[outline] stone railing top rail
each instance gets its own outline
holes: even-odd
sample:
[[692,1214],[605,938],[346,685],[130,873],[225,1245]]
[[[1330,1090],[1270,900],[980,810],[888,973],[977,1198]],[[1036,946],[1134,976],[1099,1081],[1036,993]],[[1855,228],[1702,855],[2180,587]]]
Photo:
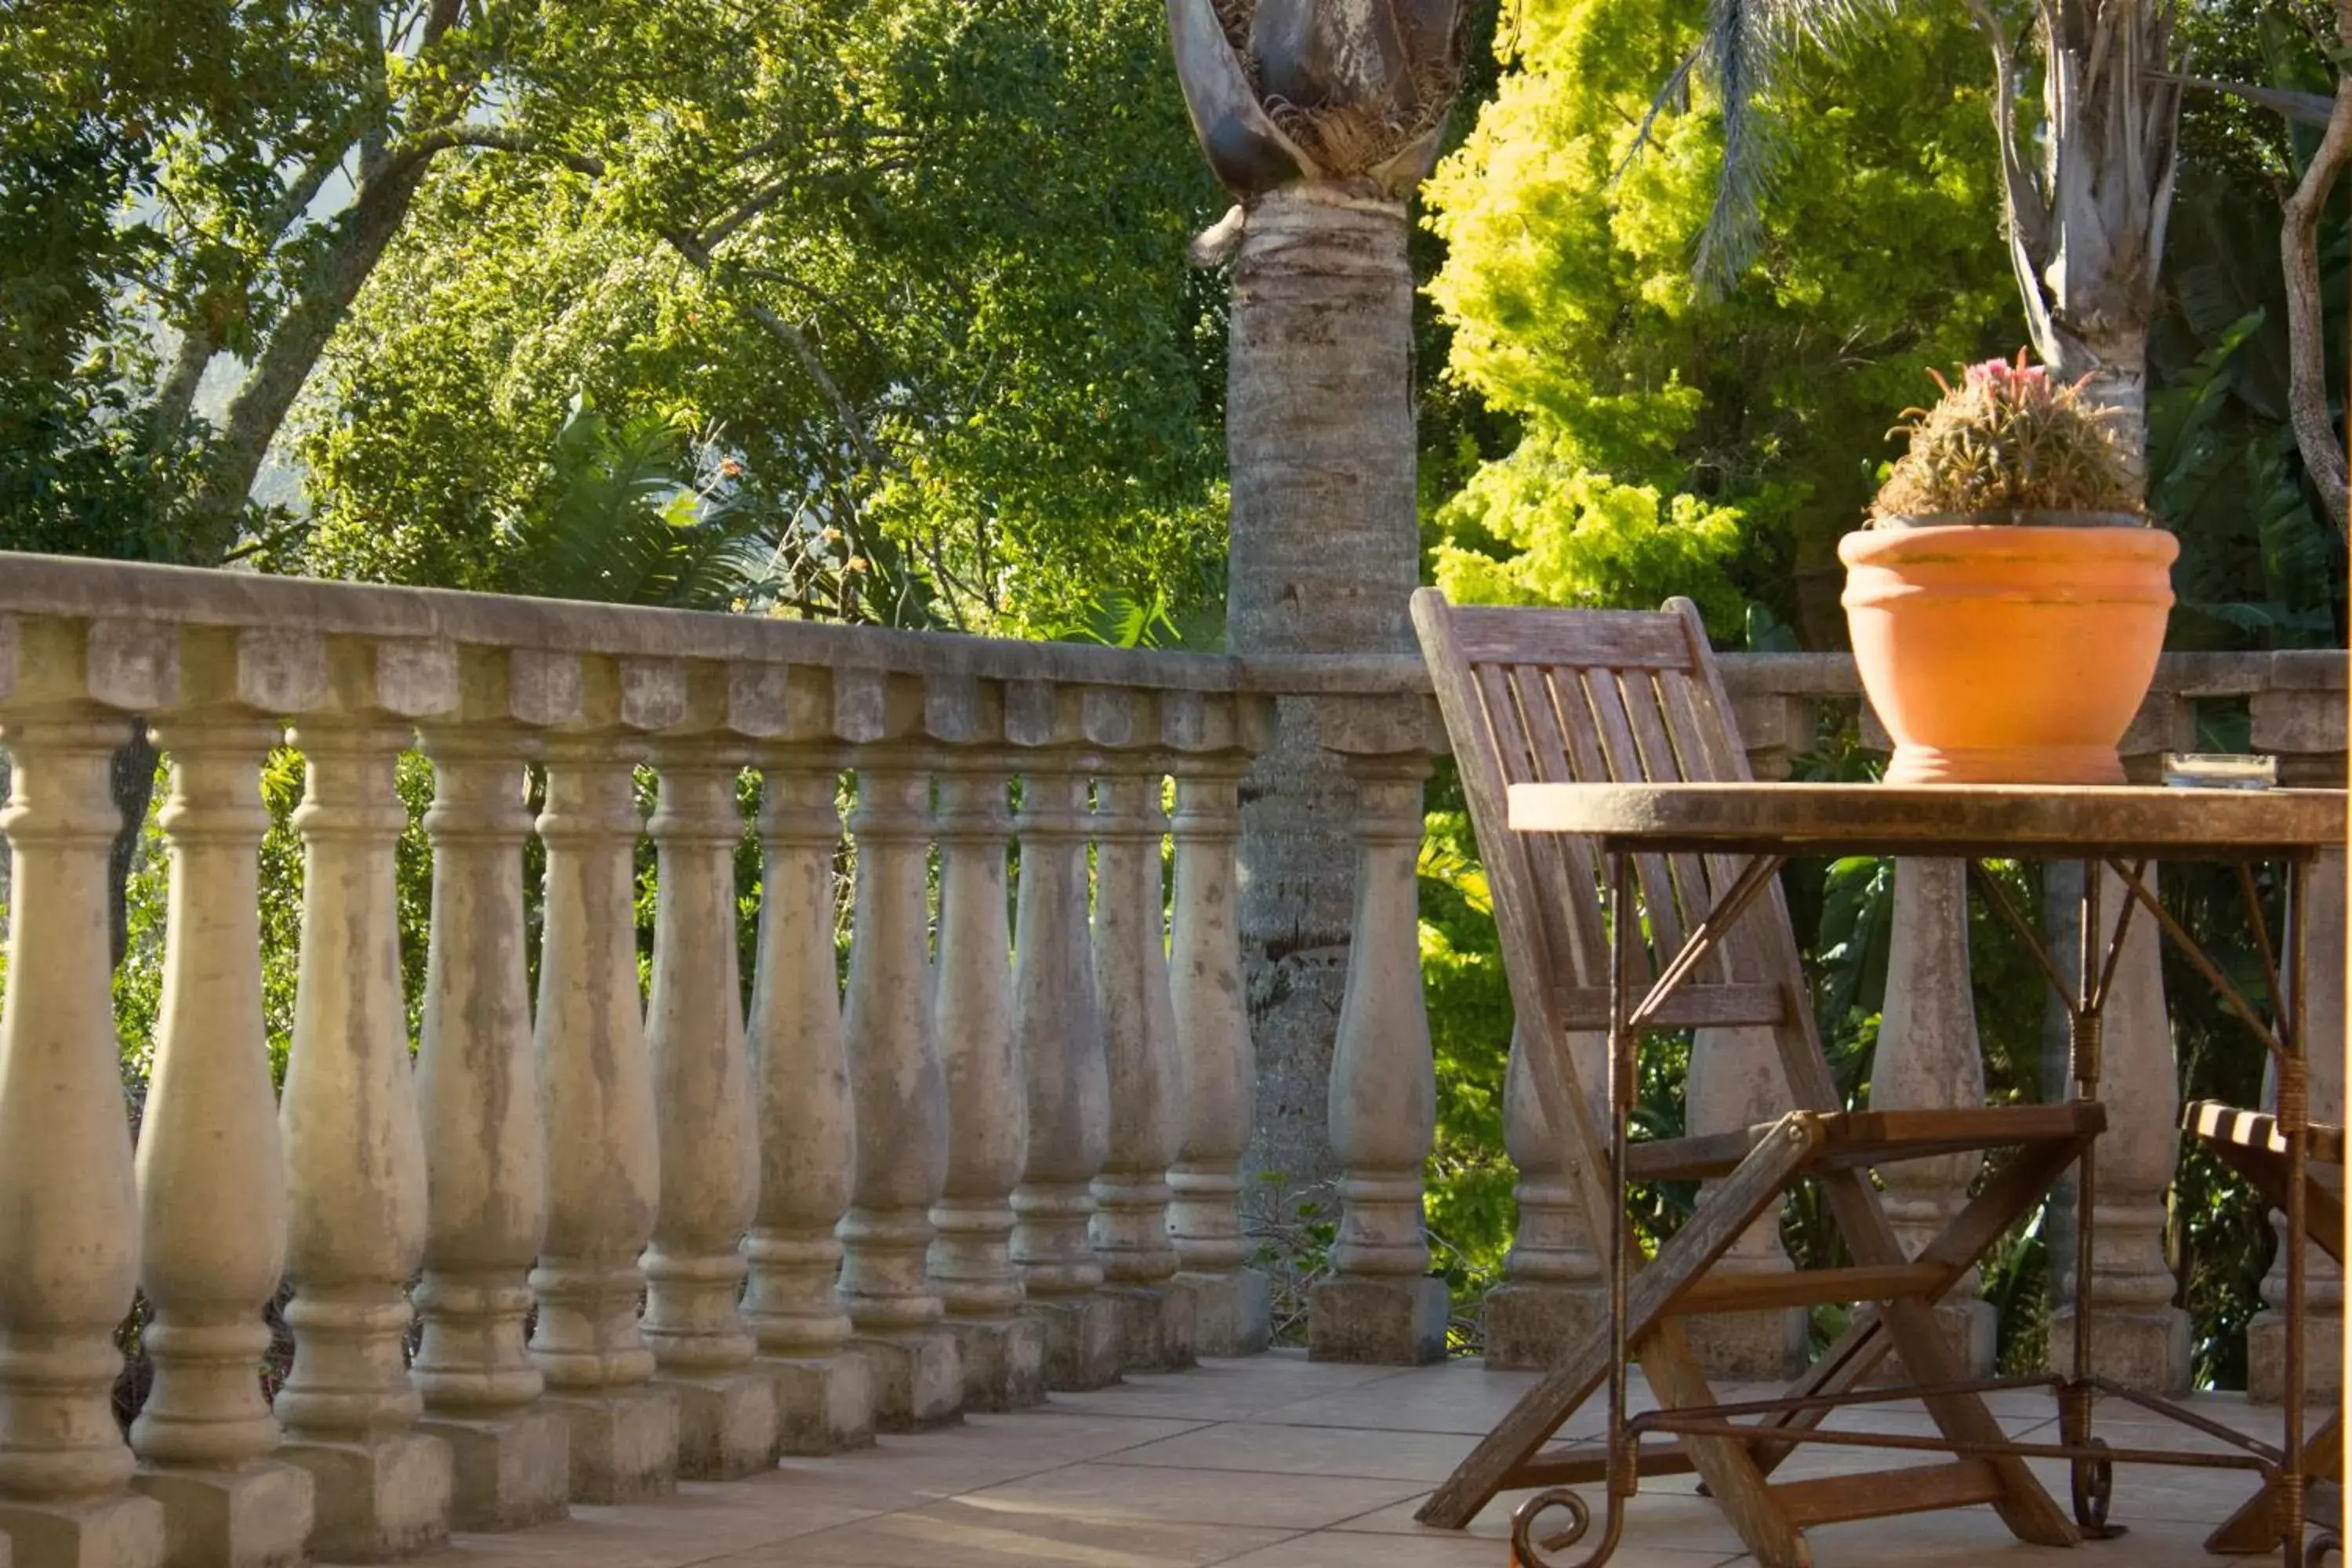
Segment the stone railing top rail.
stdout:
[[[2168,653],[2161,657],[2151,691],[2158,696],[2189,699],[2248,695],[2271,690],[2347,690],[2347,658],[2344,649],[2300,649],[2265,652]],[[1853,697],[1860,695],[1859,679],[1851,655],[1842,653],[1801,652],[1794,653],[1728,653],[1722,656],[1726,686],[1734,697],[1772,693],[1792,696]]]
[[[1265,742],[1272,696],[1322,696],[1322,742],[1342,752],[1444,749],[1425,670],[1417,654],[1233,656],[1122,648],[263,575],[251,573],[0,552],[0,698],[23,681],[15,621],[71,621],[99,628],[78,656],[92,699],[131,711],[182,703],[180,649],[157,638],[163,630],[212,628],[238,636],[226,687],[234,700],[289,714],[350,700],[352,682],[329,670],[328,639],[383,644],[362,683],[378,693],[372,706],[422,718],[478,708],[460,700],[460,670],[499,650],[516,656],[490,684],[508,689],[505,716],[544,726],[608,721],[647,731],[700,728],[763,739],[1151,746],[1188,752],[1254,750]],[[2135,756],[2194,746],[2194,699],[2251,697],[2256,749],[2329,754],[2346,748],[2343,701],[2311,699],[2347,689],[2343,651],[2299,651],[2167,655],[2125,750]],[[1851,657],[1834,653],[1726,654],[1723,669],[1748,747],[1765,766],[1808,748],[1813,707],[1861,696]],[[618,696],[602,705],[579,696],[581,658],[611,661]],[[1885,744],[1864,705],[1864,742]]]

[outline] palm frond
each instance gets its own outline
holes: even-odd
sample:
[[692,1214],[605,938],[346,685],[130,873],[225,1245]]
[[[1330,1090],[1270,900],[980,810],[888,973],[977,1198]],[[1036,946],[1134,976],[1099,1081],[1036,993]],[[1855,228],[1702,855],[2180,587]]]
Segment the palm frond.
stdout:
[[659,416],[641,416],[614,426],[583,398],[557,435],[541,490],[506,530],[512,552],[509,574],[520,592],[557,598],[700,609],[726,609],[754,597],[768,574],[773,543],[761,534],[762,511],[733,496],[717,499],[697,489],[688,432]]
[[1658,117],[1680,99],[1695,78],[1712,85],[1717,98],[1722,128],[1722,160],[1716,195],[1696,248],[1695,273],[1705,288],[1727,289],[1753,258],[1761,230],[1760,214],[1771,184],[1777,150],[1759,104],[1775,89],[1793,53],[1807,47],[1832,53],[1895,14],[1896,0],[1711,0],[1699,40],[1654,98],[1628,158],[1643,147]]

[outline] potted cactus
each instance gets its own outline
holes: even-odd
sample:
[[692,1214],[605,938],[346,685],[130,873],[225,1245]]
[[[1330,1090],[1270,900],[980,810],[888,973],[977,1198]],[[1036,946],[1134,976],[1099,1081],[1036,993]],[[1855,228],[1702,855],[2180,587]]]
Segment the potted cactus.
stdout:
[[1958,385],[1936,377],[1943,395],[1934,407],[1906,411],[1908,447],[1876,495],[1867,526],[1840,542],[1848,578],[1843,598],[1864,688],[1896,747],[1885,777],[1891,782],[2112,784],[2125,779],[2116,748],[2151,683],[2172,600],[2168,571],[2179,550],[2171,535],[2149,525],[2136,481],[2099,407],[2021,355],[2014,363],[1996,360],[1966,368]]

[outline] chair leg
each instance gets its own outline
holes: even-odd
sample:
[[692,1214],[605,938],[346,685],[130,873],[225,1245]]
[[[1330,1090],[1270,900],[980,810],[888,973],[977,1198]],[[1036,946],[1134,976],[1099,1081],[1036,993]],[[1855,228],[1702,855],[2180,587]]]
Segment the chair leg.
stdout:
[[[2267,1484],[2204,1542],[2206,1551],[2219,1554],[2245,1554],[2271,1552],[2279,1547],[2279,1530],[2273,1509],[2273,1488]],[[2302,1468],[2307,1480],[2341,1480],[2344,1446],[2341,1415],[2332,1415],[2305,1446]],[[2323,1528],[2329,1521],[2316,1521]]]
[[[1822,1192],[1858,1264],[1868,1265],[1903,1261],[1904,1255],[1877,1193],[1862,1172],[1836,1171],[1822,1174]],[[2017,1538],[2036,1544],[2071,1547],[2081,1539],[2073,1525],[2021,1458],[1993,1457],[1989,1459],[2004,1489],[1994,1508]],[[1929,1385],[1964,1382],[1964,1373],[1926,1302],[1914,1299],[1885,1302],[1879,1311],[1912,1383]],[[1979,1396],[1969,1393],[1923,1396],[1923,1402],[1944,1436],[1958,1442],[2000,1444],[2008,1436]]]
[[[1746,1442],[1717,1438],[1685,1437],[1683,1443],[1706,1489],[1761,1568],[1812,1568],[1812,1556],[1800,1529],[1777,1498]],[[1679,1324],[1668,1321],[1640,1352],[1643,1372],[1663,1407],[1685,1408],[1713,1405],[1718,1401],[1689,1352]]]
[[[1772,1205],[1820,1146],[1820,1123],[1799,1116],[1760,1142],[1658,1256],[1632,1278],[1627,1297],[1626,1334],[1662,1405],[1671,1407],[1714,1402],[1677,1327],[1665,1318],[1673,1298],[1706,1271],[1758,1216]],[[1603,1383],[1612,1366],[1612,1336],[1605,1324],[1588,1335],[1574,1353],[1531,1389],[1476,1447],[1415,1516],[1425,1524],[1457,1530],[1468,1522]],[[1797,1529],[1771,1499],[1743,1443],[1730,1438],[1687,1439],[1695,1465],[1720,1499],[1752,1551],[1772,1568],[1793,1568],[1809,1561]]]
[[[1922,1249],[1919,1260],[1946,1262],[1957,1275],[1974,1266],[2073,1161],[2082,1145],[2071,1141],[2025,1148]],[[1895,1347],[1884,1312],[1875,1307],[1863,1314],[1786,1392],[1792,1398],[1833,1395],[1852,1391],[1872,1373]],[[1830,1412],[1818,1408],[1790,1411],[1759,1424],[1766,1429],[1801,1432],[1818,1426]],[[1766,1441],[1753,1446],[1759,1467],[1769,1476],[1799,1445]]]

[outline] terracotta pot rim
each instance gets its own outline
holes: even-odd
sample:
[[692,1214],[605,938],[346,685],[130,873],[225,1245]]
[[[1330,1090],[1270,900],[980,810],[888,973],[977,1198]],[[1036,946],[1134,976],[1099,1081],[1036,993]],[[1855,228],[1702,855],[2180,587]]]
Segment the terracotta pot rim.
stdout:
[[1923,563],[1936,556],[1990,561],[2005,558],[2062,562],[2089,558],[2168,563],[2179,558],[2179,540],[2166,530],[2151,528],[2068,527],[1955,524],[1851,531],[1840,539],[1836,553],[1848,568],[1896,563]]
[[2146,513],[2113,510],[2022,508],[1996,510],[1937,512],[1885,517],[1859,531],[1899,531],[1928,528],[2086,529],[2161,530],[2163,525]]

